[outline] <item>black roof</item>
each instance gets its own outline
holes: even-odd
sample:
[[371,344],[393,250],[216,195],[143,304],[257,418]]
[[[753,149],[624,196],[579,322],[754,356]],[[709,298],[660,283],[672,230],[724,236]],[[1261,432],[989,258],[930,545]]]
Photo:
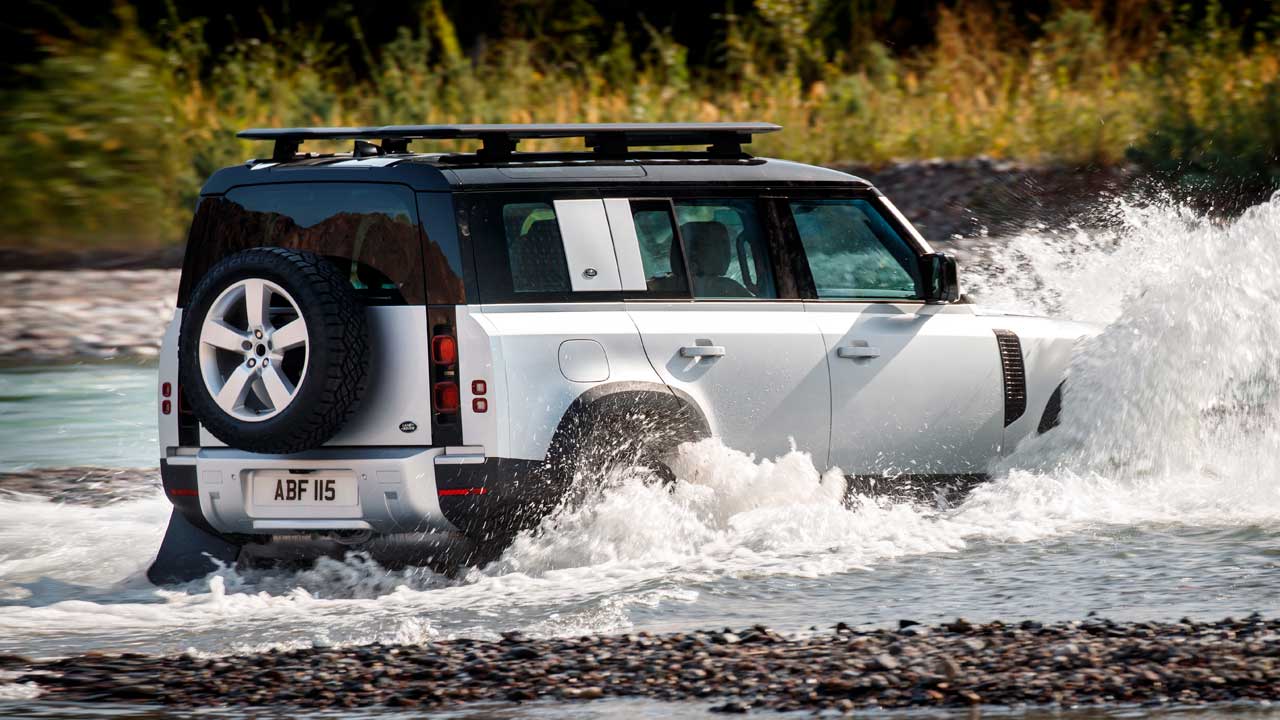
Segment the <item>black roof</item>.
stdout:
[[[739,147],[755,134],[778,131],[781,127],[767,123],[584,123],[544,125],[439,125],[348,128],[294,128],[245,130],[239,136],[277,142],[273,160],[255,160],[218,171],[206,183],[203,194],[220,194],[237,185],[317,181],[401,183],[420,191],[442,191],[471,188],[628,185],[633,184],[737,184],[757,186],[840,185],[870,186],[865,180],[829,169],[785,161],[750,157]],[[474,154],[408,154],[407,142],[418,139],[481,139],[486,146]],[[516,153],[520,139],[582,137],[591,152]],[[313,139],[355,139],[353,153],[317,156],[297,155],[298,143]],[[690,146],[708,144],[706,151],[632,150],[636,147]],[[373,146],[368,140],[381,140],[382,146]]]

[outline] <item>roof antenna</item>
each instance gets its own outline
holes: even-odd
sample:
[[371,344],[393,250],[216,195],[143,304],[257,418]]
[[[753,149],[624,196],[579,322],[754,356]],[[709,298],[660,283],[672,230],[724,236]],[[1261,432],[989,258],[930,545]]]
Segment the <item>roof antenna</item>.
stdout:
[[357,158],[377,156],[382,154],[382,148],[369,141],[357,139],[354,141],[353,156]]

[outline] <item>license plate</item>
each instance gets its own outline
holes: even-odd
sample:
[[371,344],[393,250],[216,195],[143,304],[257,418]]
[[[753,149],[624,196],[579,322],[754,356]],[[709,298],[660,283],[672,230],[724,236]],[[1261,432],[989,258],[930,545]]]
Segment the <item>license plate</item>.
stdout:
[[253,475],[253,500],[256,507],[347,507],[356,505],[358,501],[357,481],[353,474],[328,472],[324,473],[297,474],[277,472],[258,472]]

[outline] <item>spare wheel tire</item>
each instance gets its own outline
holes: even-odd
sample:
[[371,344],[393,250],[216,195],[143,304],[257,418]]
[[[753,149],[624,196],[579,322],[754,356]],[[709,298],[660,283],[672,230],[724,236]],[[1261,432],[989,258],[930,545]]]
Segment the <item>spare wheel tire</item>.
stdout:
[[356,409],[365,389],[370,357],[368,331],[362,307],[355,300],[347,279],[320,255],[273,247],[247,250],[223,259],[198,283],[185,310],[179,341],[180,382],[189,407],[208,431],[226,445],[253,452],[276,454],[294,453],[318,447],[334,437]]

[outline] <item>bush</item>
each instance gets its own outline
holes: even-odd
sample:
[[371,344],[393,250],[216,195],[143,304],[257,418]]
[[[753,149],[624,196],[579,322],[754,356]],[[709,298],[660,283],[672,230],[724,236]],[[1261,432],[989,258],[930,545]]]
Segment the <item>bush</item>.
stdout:
[[[465,48],[439,0],[425,0],[415,22],[380,47],[367,47],[359,24],[351,21],[349,43],[336,45],[308,26],[271,27],[267,37],[240,41],[216,52],[203,44],[203,21],[171,19],[159,33],[144,33],[127,5],[118,5],[115,27],[97,32],[74,27],[71,39],[43,39],[43,59],[22,70],[27,83],[0,96],[0,244],[150,244],[180,241],[200,184],[214,170],[269,151],[233,137],[242,127],[450,122],[699,121],[763,119],[781,123],[788,131],[762,137],[752,150],[808,162],[877,165],[899,159],[985,155],[1070,164],[1110,164],[1132,159],[1196,191],[1225,188],[1242,203],[1264,195],[1279,184],[1280,48],[1273,37],[1246,38],[1214,11],[1197,20],[1161,15],[1163,3],[1128,3],[1125,23],[1065,5],[1061,11],[1029,31],[983,0],[940,6],[931,42],[917,52],[894,54],[860,30],[856,46],[811,36],[840,11],[855,29],[867,18],[831,0],[758,0],[755,14],[723,13],[723,55],[694,63],[670,32],[644,23],[645,45],[620,28],[608,29],[591,18],[535,20],[523,35]],[[423,149],[457,149],[457,145],[419,143]],[[608,38],[595,50],[582,37]]]

